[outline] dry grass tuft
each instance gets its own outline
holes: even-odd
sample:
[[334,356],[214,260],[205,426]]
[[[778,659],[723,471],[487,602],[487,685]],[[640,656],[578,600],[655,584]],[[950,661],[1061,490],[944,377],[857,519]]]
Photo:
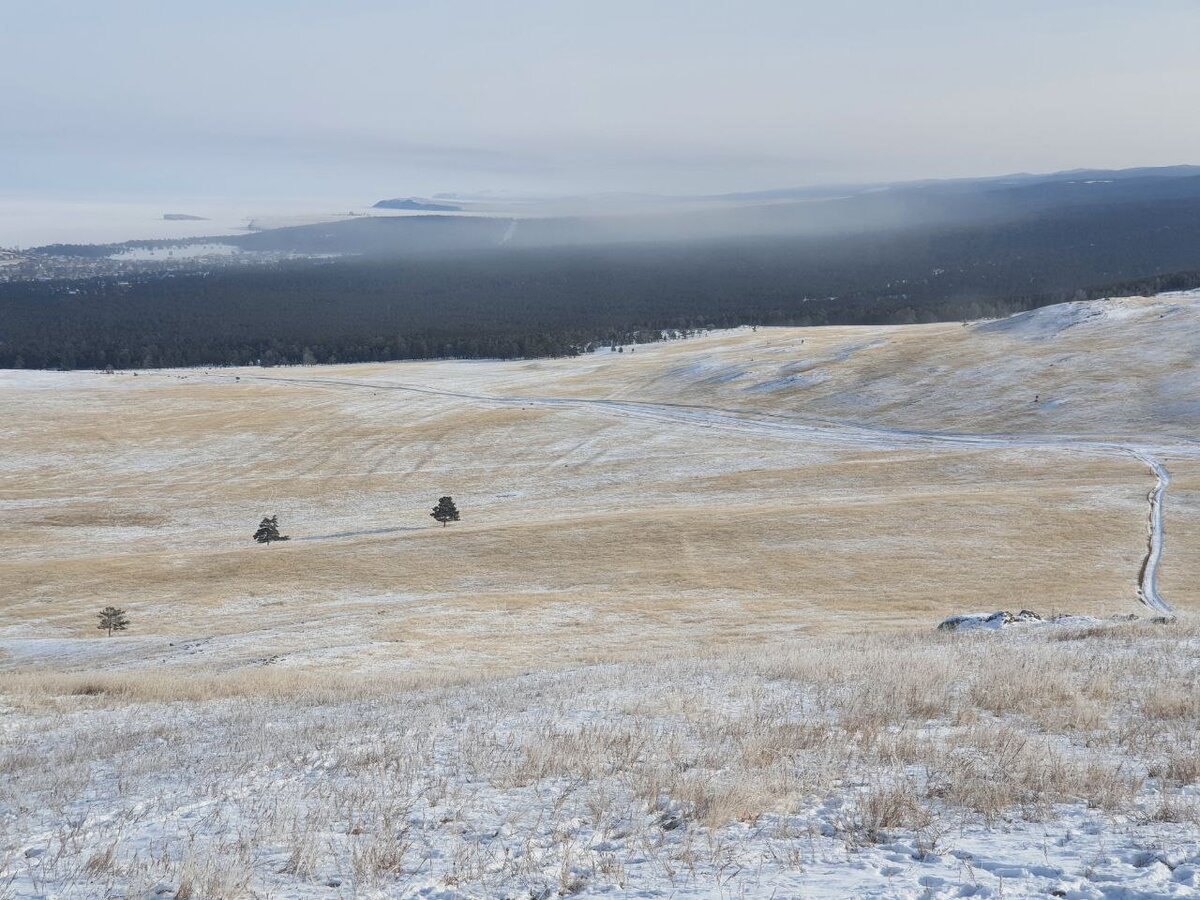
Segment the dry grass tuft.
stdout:
[[870,842],[878,842],[885,839],[888,831],[895,829],[914,831],[927,829],[933,821],[933,813],[922,800],[920,793],[915,786],[909,783],[871,789],[859,797],[852,822],[854,829]]
[[456,673],[435,671],[403,672],[369,677],[325,671],[314,672],[298,669],[255,668],[208,675],[186,672],[157,671],[149,673],[135,671],[106,674],[96,673],[0,673],[0,694],[11,701],[31,704],[66,697],[95,698],[110,704],[135,703],[202,703],[231,699],[259,699],[269,701],[296,701],[316,705],[398,695],[411,691],[458,687],[487,679],[487,672]]

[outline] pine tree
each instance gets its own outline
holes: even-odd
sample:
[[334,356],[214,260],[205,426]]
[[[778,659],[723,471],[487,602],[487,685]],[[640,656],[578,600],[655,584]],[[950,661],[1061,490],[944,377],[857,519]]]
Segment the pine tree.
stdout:
[[125,631],[129,625],[129,621],[123,609],[107,605],[98,615],[100,621],[98,626],[99,630],[106,631],[109,637],[116,631]]
[[444,496],[439,499],[438,504],[431,512],[431,516],[445,527],[449,521],[459,521],[460,515],[451,497],[449,496]]
[[289,540],[289,537],[280,535],[277,520],[277,516],[264,517],[253,537],[254,540],[260,543],[268,544],[274,541],[284,541]]

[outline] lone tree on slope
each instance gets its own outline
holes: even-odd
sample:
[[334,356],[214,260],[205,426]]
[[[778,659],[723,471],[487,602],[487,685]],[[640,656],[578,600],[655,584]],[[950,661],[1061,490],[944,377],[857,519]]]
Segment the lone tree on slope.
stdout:
[[445,527],[450,521],[458,521],[460,517],[459,513],[451,497],[449,496],[444,496],[439,499],[438,504],[431,512],[431,516]]
[[124,610],[113,606],[107,606],[98,614],[99,620],[98,629],[104,631],[111,637],[115,631],[125,631],[129,625],[129,621]]
[[259,543],[268,544],[274,541],[284,541],[289,540],[289,536],[281,536],[278,527],[277,516],[264,517],[253,537],[253,539]]

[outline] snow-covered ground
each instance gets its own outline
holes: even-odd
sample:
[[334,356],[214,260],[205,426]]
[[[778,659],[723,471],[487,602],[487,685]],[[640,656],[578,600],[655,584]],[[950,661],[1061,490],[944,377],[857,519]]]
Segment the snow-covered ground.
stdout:
[[[571,359],[93,373],[0,372],[0,874],[0,897],[316,896],[545,897],[560,894],[681,897],[1182,897],[1198,895],[1199,728],[1200,449],[1195,437],[1200,296],[1184,295],[1065,305],[994,323],[887,328],[743,329]],[[979,627],[936,631],[951,613],[1027,607],[1054,625],[977,619]],[[95,612],[108,602],[129,609],[132,631],[109,639],[95,629]],[[291,541],[265,549],[248,539],[260,516],[277,512]],[[429,505],[453,493],[464,518],[446,530],[429,520]],[[1152,625],[1137,589],[1179,611],[1172,624]]]
[[1099,627],[812,640],[784,652],[597,665],[510,677],[428,681],[305,679],[266,668],[228,680],[174,679],[157,673],[18,682],[1,710],[0,887],[13,897],[364,897],[515,898],[560,896],[711,897],[1033,897],[1108,898],[1195,897],[1200,890],[1200,703],[1193,687],[1200,672],[1200,633],[1191,627],[1112,623]]

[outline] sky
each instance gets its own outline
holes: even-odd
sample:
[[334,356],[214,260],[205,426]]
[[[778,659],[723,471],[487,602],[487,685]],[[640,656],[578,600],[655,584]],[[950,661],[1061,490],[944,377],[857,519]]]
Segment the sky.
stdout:
[[104,0],[3,0],[0,4],[0,197],[155,201],[168,198],[326,200],[361,205],[382,197],[451,193],[558,194],[608,192],[709,193],[793,186],[1100,167],[1200,163],[1200,53],[1200,2],[1189,0],[1027,2],[1023,0],[842,0],[836,3],[795,0],[343,0]]

